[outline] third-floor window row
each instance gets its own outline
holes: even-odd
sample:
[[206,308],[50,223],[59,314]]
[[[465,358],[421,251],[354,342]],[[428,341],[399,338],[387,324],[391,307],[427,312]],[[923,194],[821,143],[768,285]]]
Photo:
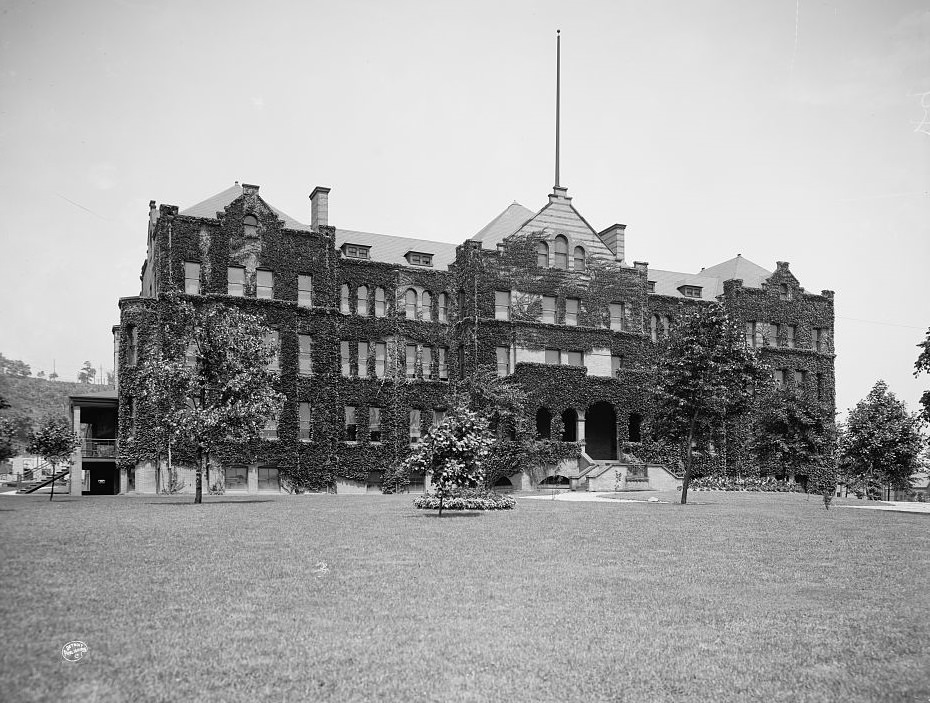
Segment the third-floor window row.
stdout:
[[[797,336],[798,328],[795,324],[770,323],[755,321],[746,321],[745,326],[745,341],[747,346],[757,348],[772,346],[787,348],[799,348]],[[815,327],[811,329],[810,348],[818,352],[828,352],[828,328]]]
[[[254,294],[255,298],[270,299],[275,299],[275,277],[273,271],[259,268],[255,272],[255,283]],[[246,268],[239,266],[228,266],[227,271],[227,295],[243,298],[246,294]],[[184,261],[184,290],[187,295],[201,295],[201,264],[198,262]],[[308,274],[297,274],[297,301],[300,306],[309,307],[313,306],[313,291],[312,276]]]

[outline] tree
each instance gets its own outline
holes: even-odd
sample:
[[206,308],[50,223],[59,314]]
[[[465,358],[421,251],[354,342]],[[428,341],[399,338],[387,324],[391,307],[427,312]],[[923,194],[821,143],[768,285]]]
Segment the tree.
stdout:
[[31,375],[31,367],[20,360],[9,360],[0,353],[0,373],[9,374],[15,376],[27,377]]
[[78,375],[79,382],[87,384],[92,383],[96,375],[96,370],[93,366],[90,361],[85,361],[83,366]]
[[458,489],[479,487],[484,481],[486,461],[492,442],[487,421],[481,414],[470,409],[463,403],[454,407],[439,426],[433,429],[406,459],[404,468],[409,472],[422,472],[430,477],[434,492],[439,499],[439,517],[442,513],[444,499]]
[[883,381],[879,379],[866,397],[849,412],[841,438],[842,461],[850,483],[864,482],[866,494],[871,497],[870,489],[875,482],[881,482],[895,488],[910,488],[910,476],[920,467],[919,458],[925,441],[920,431],[922,421],[919,415],[908,413],[905,403],[898,400]]
[[685,312],[675,332],[659,348],[654,385],[658,426],[668,429],[671,436],[686,439],[686,463],[681,499],[682,504],[686,504],[688,488],[692,475],[693,449],[696,442],[708,439],[712,429],[726,417],[733,417],[747,410],[759,390],[771,382],[770,372],[761,360],[759,352],[745,345],[742,329],[732,321],[721,306],[708,304]]
[[[926,338],[916,346],[922,349],[915,363],[915,367],[914,376],[916,377],[922,373],[930,373],[930,329],[928,329]],[[923,418],[925,422],[930,423],[930,388],[922,394],[920,402],[923,408],[921,412]]]
[[48,380],[53,381],[57,380],[59,377],[58,373],[54,371],[49,374],[48,379]]
[[36,377],[40,379],[44,379],[46,378],[46,374],[44,370],[40,370],[36,375]]
[[[0,463],[16,455],[13,443],[13,439],[15,432],[12,422],[7,417],[0,417]],[[0,410],[11,407],[3,396],[0,396]]]
[[[32,432],[28,447],[29,452],[41,456],[52,465],[52,471],[53,477],[57,472],[57,464],[69,462],[73,451],[80,445],[80,439],[74,432],[70,420],[65,416],[48,416],[41,422],[39,427]],[[54,498],[54,481],[52,481],[50,500]],[[72,475],[72,480],[76,480]]]
[[802,394],[779,390],[764,399],[755,420],[752,446],[762,466],[767,466],[775,472],[785,471],[793,479],[798,474],[806,475],[817,483],[818,489],[833,488],[828,485],[833,477],[832,471],[834,436],[832,419],[819,403]]
[[285,397],[275,390],[276,374],[268,367],[277,356],[277,348],[264,340],[270,332],[259,317],[214,302],[198,307],[170,295],[164,300],[167,310],[162,330],[164,353],[155,354],[140,370],[136,396],[147,401],[158,423],[163,423],[168,436],[175,441],[187,441],[196,448],[196,482],[195,503],[202,503],[203,474],[208,471],[211,453],[231,441],[245,443],[258,440],[267,419],[277,414]]

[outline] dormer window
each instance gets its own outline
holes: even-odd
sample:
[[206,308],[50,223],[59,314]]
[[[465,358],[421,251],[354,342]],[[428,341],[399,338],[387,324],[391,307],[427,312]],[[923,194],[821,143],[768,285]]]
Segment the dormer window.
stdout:
[[646,288],[648,293],[653,293],[655,292],[655,288],[656,282],[654,281],[647,281],[647,286]]
[[343,253],[348,258],[362,259],[366,260],[370,259],[369,252],[370,246],[357,245],[353,244],[343,244]]
[[406,259],[410,265],[433,267],[433,254],[411,251],[406,254]]
[[681,294],[685,297],[696,298],[700,298],[702,293],[702,287],[698,286],[688,285],[681,285],[678,289]]
[[243,219],[243,226],[244,236],[249,237],[258,237],[258,223],[257,218],[253,215],[246,215]]
[[787,284],[781,283],[779,289],[779,296],[781,300],[791,301],[793,297],[791,290]]

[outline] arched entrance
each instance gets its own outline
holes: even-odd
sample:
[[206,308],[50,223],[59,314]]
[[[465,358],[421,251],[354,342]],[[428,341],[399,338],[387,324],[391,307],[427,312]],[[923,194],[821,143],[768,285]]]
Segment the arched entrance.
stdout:
[[549,476],[544,479],[538,484],[538,488],[543,489],[568,489],[570,486],[570,482],[568,478],[557,473],[556,475]]
[[566,442],[573,442],[577,441],[577,436],[578,414],[574,409],[570,408],[564,411],[561,416],[563,427],[561,441]]
[[617,459],[616,413],[612,405],[605,402],[599,402],[591,405],[586,414],[586,430],[585,434],[586,446],[586,453],[593,459]]
[[536,417],[536,431],[538,439],[549,439],[551,434],[551,429],[552,413],[546,408],[542,407],[537,410]]

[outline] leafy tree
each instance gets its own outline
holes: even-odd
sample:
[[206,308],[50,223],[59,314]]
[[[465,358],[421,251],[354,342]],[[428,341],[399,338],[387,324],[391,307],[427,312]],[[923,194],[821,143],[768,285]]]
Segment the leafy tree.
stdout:
[[53,381],[57,380],[59,377],[58,373],[54,371],[49,374],[48,379],[48,380]]
[[9,375],[25,377],[31,376],[31,367],[20,360],[9,360],[0,353],[0,373],[11,374]]
[[85,361],[83,366],[78,375],[79,382],[88,384],[93,382],[96,375],[96,370],[93,366],[90,361]]
[[762,465],[775,474],[784,469],[792,479],[798,474],[803,474],[814,480],[820,490],[833,487],[833,461],[834,433],[832,419],[819,403],[802,394],[779,390],[764,399],[755,420],[752,446]]
[[139,397],[147,401],[169,436],[176,441],[188,442],[196,448],[196,482],[195,503],[202,503],[203,472],[208,472],[211,453],[230,441],[246,443],[259,439],[267,418],[277,414],[285,396],[275,390],[276,375],[269,367],[278,350],[263,340],[270,331],[259,317],[213,302],[196,308],[190,302],[171,296],[164,301],[169,309],[162,331],[165,353],[153,356],[141,368],[137,388]]
[[[915,363],[915,377],[922,373],[930,373],[930,329],[928,329],[926,338],[916,346],[922,349]],[[921,412],[924,421],[930,423],[930,388],[922,394],[920,402],[923,408]]]
[[422,472],[430,477],[434,492],[439,499],[439,515],[443,514],[443,500],[458,489],[479,487],[485,480],[485,462],[493,442],[486,419],[479,413],[461,404],[454,407],[440,425],[432,430],[407,458],[404,467],[408,472]]
[[734,417],[746,411],[759,390],[771,382],[770,372],[762,361],[758,351],[745,345],[743,331],[727,314],[720,305],[707,305],[685,312],[676,330],[659,348],[654,385],[658,425],[674,437],[684,438],[686,442],[686,464],[681,499],[682,504],[686,503],[689,484],[692,476],[693,448],[696,443],[708,439],[710,432],[727,417]]
[[[41,456],[52,465],[52,474],[57,473],[57,464],[69,462],[73,451],[80,445],[80,439],[74,432],[70,420],[65,416],[48,416],[41,422],[39,427],[32,433],[28,447],[29,452]],[[54,480],[53,482],[50,497],[51,501],[54,496]],[[72,480],[76,480],[72,475]]]
[[[0,417],[0,463],[16,455],[13,444],[14,428],[12,423],[7,417]],[[9,404],[1,394],[0,397],[0,411],[10,407]]]
[[44,379],[46,378],[46,374],[44,370],[40,370],[36,375],[36,377],[40,379]]
[[905,403],[898,400],[883,381],[879,379],[866,397],[851,410],[847,418],[841,441],[841,450],[844,468],[851,483],[861,482],[865,485],[867,495],[871,496],[871,487],[877,481],[899,489],[910,488],[910,477],[919,467],[919,460],[924,441],[920,431],[922,420],[918,415],[908,413]]

